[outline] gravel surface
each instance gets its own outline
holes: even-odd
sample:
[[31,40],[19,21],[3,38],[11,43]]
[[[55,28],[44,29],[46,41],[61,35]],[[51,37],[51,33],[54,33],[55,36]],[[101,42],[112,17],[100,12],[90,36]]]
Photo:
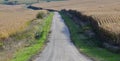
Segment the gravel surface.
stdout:
[[33,61],[92,61],[91,59],[80,53],[79,52],[73,44],[70,39],[70,34],[68,29],[64,22],[64,20],[63,20],[58,12],[53,13],[55,14],[53,18],[52,26],[51,28],[51,32],[49,40],[49,42],[43,51],[43,52],[39,54],[39,56]]

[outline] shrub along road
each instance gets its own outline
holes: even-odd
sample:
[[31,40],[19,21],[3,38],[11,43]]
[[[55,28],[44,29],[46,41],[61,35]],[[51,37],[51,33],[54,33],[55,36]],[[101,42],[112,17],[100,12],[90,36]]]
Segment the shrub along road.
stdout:
[[53,18],[52,26],[51,28],[51,32],[49,40],[49,42],[41,54],[39,54],[39,56],[33,61],[93,61],[84,55],[80,53],[79,52],[73,44],[70,39],[70,35],[69,31],[67,27],[64,23],[64,20],[63,20],[58,12],[53,13],[55,14]]

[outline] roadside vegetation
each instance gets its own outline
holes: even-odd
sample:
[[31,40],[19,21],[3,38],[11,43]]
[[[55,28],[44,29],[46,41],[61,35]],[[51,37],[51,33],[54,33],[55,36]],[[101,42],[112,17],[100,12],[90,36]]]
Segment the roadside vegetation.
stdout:
[[[31,59],[31,57],[35,55],[41,51],[44,45],[46,40],[47,40],[47,37],[49,33],[51,25],[53,14],[54,13],[50,13],[49,15],[42,20],[43,22],[42,23],[42,27],[41,29],[41,25],[35,27],[38,28],[39,28],[38,33],[34,33],[37,35],[33,37],[37,38],[33,41],[29,41],[33,43],[31,45],[24,48],[18,50],[15,54],[12,60],[10,61],[27,61]],[[40,15],[41,15],[41,14],[40,13]],[[38,19],[37,18],[37,20],[38,20]],[[34,30],[35,30],[35,29],[34,28]]]
[[104,48],[99,47],[99,44],[98,39],[94,38],[91,38],[85,35],[85,31],[86,29],[90,29],[92,27],[88,25],[89,26],[86,26],[82,27],[84,26],[81,27],[72,20],[67,14],[68,13],[61,12],[59,13],[63,16],[62,17],[65,21],[65,22],[69,28],[71,35],[72,42],[73,42],[78,49],[79,51],[88,56],[92,59],[96,61],[120,61],[120,57],[119,59],[120,55],[119,53],[113,53],[108,50]]

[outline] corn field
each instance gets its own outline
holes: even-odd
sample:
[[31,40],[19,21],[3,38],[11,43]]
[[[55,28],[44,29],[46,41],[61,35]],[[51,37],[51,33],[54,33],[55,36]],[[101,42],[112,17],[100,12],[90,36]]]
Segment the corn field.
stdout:
[[[92,23],[95,30],[96,28],[96,30],[100,36],[102,40],[106,40],[105,41],[110,43],[111,44],[116,45],[120,45],[120,23],[119,25],[120,21],[120,14],[119,13],[117,14],[108,14],[96,15],[92,16],[94,20],[91,20],[91,24]],[[93,24],[98,24],[96,25]]]

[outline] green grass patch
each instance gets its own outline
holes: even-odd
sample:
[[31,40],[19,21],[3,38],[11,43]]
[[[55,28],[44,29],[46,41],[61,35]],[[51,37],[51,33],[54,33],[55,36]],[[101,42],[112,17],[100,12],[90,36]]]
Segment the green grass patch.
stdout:
[[42,34],[40,38],[40,39],[35,40],[36,42],[37,43],[30,45],[32,46],[26,47],[21,49],[16,52],[14,58],[10,61],[28,61],[31,57],[39,52],[44,45],[50,30],[50,28],[53,16],[53,13],[50,13],[44,20],[45,22],[42,30]]
[[3,42],[0,42],[0,47],[3,47]]
[[[95,40],[93,41],[98,41],[93,39],[86,37],[88,36],[83,35],[85,34],[80,31],[84,30],[84,28],[81,28],[76,25],[70,18],[70,17],[61,12],[60,13],[65,21],[65,22],[69,28],[69,29],[71,33],[71,38],[76,47],[82,52],[92,58],[96,61],[120,61],[120,54],[113,53],[103,48],[98,47],[97,44],[91,42],[91,41]],[[82,33],[77,33],[80,32]]]

